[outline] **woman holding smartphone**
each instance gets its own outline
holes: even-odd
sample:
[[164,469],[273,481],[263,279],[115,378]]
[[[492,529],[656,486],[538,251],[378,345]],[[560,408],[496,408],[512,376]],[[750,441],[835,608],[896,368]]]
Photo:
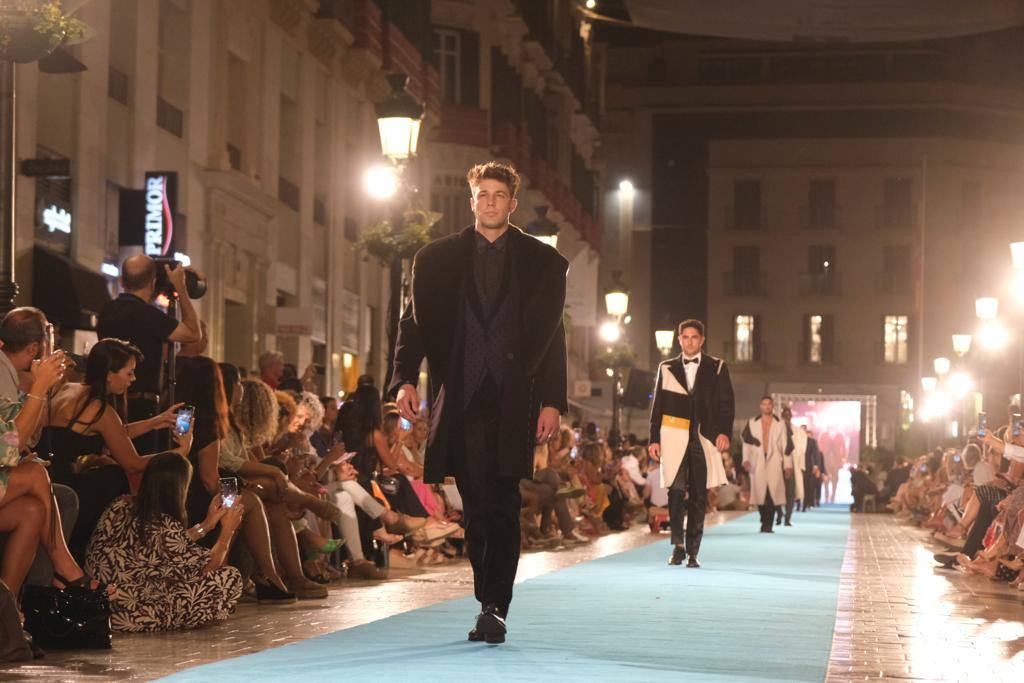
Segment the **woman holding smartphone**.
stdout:
[[[245,513],[244,504],[237,500],[231,508],[223,506],[219,496],[212,499],[199,523],[187,529],[185,504],[192,477],[192,465],[178,452],[165,452],[154,456],[146,469],[137,496],[118,499],[103,514],[90,544],[86,566],[97,578],[117,584],[117,591],[111,598],[111,626],[114,630],[132,632],[196,628],[225,618],[232,613],[242,592],[243,582],[239,570],[225,565],[230,545]],[[217,542],[209,549],[196,542],[216,527],[219,531]]]
[[[69,543],[72,554],[79,560],[83,558],[91,534],[106,507],[120,496],[129,493],[128,475],[142,475],[151,456],[140,456],[131,440],[151,430],[173,426],[178,405],[150,419],[128,424],[123,423],[126,410],[125,393],[135,378],[135,368],[143,357],[140,349],[125,341],[111,338],[99,341],[92,348],[87,358],[84,383],[66,383],[57,391],[42,419],[44,426],[37,447],[39,454],[51,456],[50,476],[52,481],[72,487],[79,497],[79,512]],[[191,443],[191,433],[178,439],[178,451],[186,454]],[[91,468],[74,468],[79,456],[93,455]]]
[[[195,436],[187,456],[192,466],[192,480],[186,503],[190,525],[198,523],[204,518],[211,503],[221,492],[220,450],[230,431],[229,410],[220,369],[216,362],[205,356],[194,356],[180,361],[177,370],[177,383],[178,397],[194,408],[193,432]],[[278,572],[272,552],[267,512],[259,498],[251,490],[243,489],[238,492],[238,500],[245,509],[241,526],[242,537],[258,568],[259,574],[254,577],[257,599],[263,603],[287,603],[296,601],[296,594],[290,591]],[[225,470],[223,477],[233,477],[234,473]],[[212,531],[204,527],[204,536]],[[212,534],[207,544],[213,540]]]

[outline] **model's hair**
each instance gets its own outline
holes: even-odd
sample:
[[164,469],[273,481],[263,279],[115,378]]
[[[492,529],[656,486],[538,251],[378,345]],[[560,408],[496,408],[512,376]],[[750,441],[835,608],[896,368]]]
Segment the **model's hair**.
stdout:
[[113,407],[120,417],[124,420],[126,411],[125,397],[115,398],[107,389],[107,373],[116,373],[123,369],[131,359],[135,359],[136,364],[142,363],[144,357],[138,347],[126,341],[114,338],[106,338],[94,344],[86,360],[85,376],[83,384],[87,387],[86,395],[80,406],[69,421],[69,425],[73,426],[93,400],[100,402],[100,408],[88,425],[93,425],[101,419],[108,405]]
[[15,308],[5,315],[0,323],[0,339],[3,343],[4,350],[10,353],[17,353],[33,342],[42,342],[45,336],[45,327],[47,320],[42,311],[34,307],[26,306]]
[[229,407],[220,368],[217,363],[207,356],[193,356],[179,359],[176,375],[176,399],[194,407],[196,442],[214,438],[223,439],[229,432]]
[[145,288],[154,282],[157,276],[157,264],[151,257],[143,258],[129,257],[122,262],[121,271],[121,280],[123,288],[127,291],[136,291]]
[[692,319],[687,319],[681,322],[678,327],[678,335],[682,335],[683,331],[687,328],[692,328],[698,331],[701,336],[705,336],[705,328],[703,323],[699,320],[690,318]]
[[467,181],[471,188],[479,186],[480,182],[485,179],[493,179],[508,185],[511,199],[516,197],[521,181],[519,174],[512,165],[496,161],[491,161],[471,167],[467,175]]
[[278,428],[278,401],[274,391],[265,383],[260,380],[246,379],[241,382],[243,393],[241,401],[233,413],[237,425],[239,429],[252,445],[261,446],[270,442],[275,438]]
[[151,458],[143,474],[138,492],[135,497],[133,512],[138,526],[138,539],[145,544],[148,527],[166,515],[183,525],[187,525],[187,516],[185,503],[192,470],[189,461],[177,452],[169,451],[157,454]]
[[774,406],[774,400],[772,396],[767,394],[765,394],[760,398],[759,402],[762,401],[767,400],[773,404]]

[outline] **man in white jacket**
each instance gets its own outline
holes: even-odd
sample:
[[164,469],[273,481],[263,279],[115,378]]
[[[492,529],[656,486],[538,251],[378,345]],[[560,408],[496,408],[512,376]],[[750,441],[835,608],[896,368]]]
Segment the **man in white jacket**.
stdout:
[[743,430],[743,467],[751,476],[750,501],[759,506],[762,533],[772,533],[776,505],[784,504],[786,497],[785,476],[792,476],[793,460],[792,455],[786,453],[786,431],[784,423],[773,413],[774,407],[773,399],[767,395],[761,398],[759,415],[750,419]]

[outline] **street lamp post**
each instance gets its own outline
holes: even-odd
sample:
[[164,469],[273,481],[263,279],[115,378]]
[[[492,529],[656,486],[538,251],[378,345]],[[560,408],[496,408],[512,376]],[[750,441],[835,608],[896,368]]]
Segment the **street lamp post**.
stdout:
[[[387,171],[380,171],[375,183],[381,190],[377,198],[395,195],[406,181],[405,172],[408,160],[416,154],[425,107],[407,91],[408,77],[404,74],[393,74],[386,77],[392,89],[390,94],[375,106],[382,152],[393,164],[389,181]],[[388,351],[384,386],[388,387],[391,378],[397,333],[405,287],[404,274],[404,256],[396,255],[389,264]],[[390,209],[392,225],[397,231],[403,229],[403,202],[399,199],[392,199]]]
[[[612,283],[605,293],[605,302],[607,313],[614,319],[602,326],[602,336],[607,342],[612,343],[618,342],[621,337],[622,331],[621,322],[628,312],[629,298],[629,291],[621,279],[622,272],[617,270],[612,272]],[[610,432],[620,438],[620,405],[621,383],[621,371],[620,367],[613,367],[611,377],[613,382],[612,405],[612,422]],[[615,326],[614,339],[609,338],[613,335],[611,324]]]
[[[1010,246],[1013,271],[1013,293],[1019,312],[1024,310],[1024,242],[1012,242]],[[1024,330],[1018,323],[1017,330],[1018,354],[1018,402],[1024,402]]]

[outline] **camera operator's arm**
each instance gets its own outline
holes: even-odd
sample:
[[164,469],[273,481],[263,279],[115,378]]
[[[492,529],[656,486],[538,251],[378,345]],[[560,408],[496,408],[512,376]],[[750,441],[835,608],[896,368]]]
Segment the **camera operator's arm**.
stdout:
[[179,295],[178,299],[181,316],[181,321],[168,338],[171,341],[186,343],[196,343],[202,340],[202,335],[198,317],[188,294],[185,279],[185,268],[180,264],[172,270],[166,264],[164,267],[167,273],[168,278]]

